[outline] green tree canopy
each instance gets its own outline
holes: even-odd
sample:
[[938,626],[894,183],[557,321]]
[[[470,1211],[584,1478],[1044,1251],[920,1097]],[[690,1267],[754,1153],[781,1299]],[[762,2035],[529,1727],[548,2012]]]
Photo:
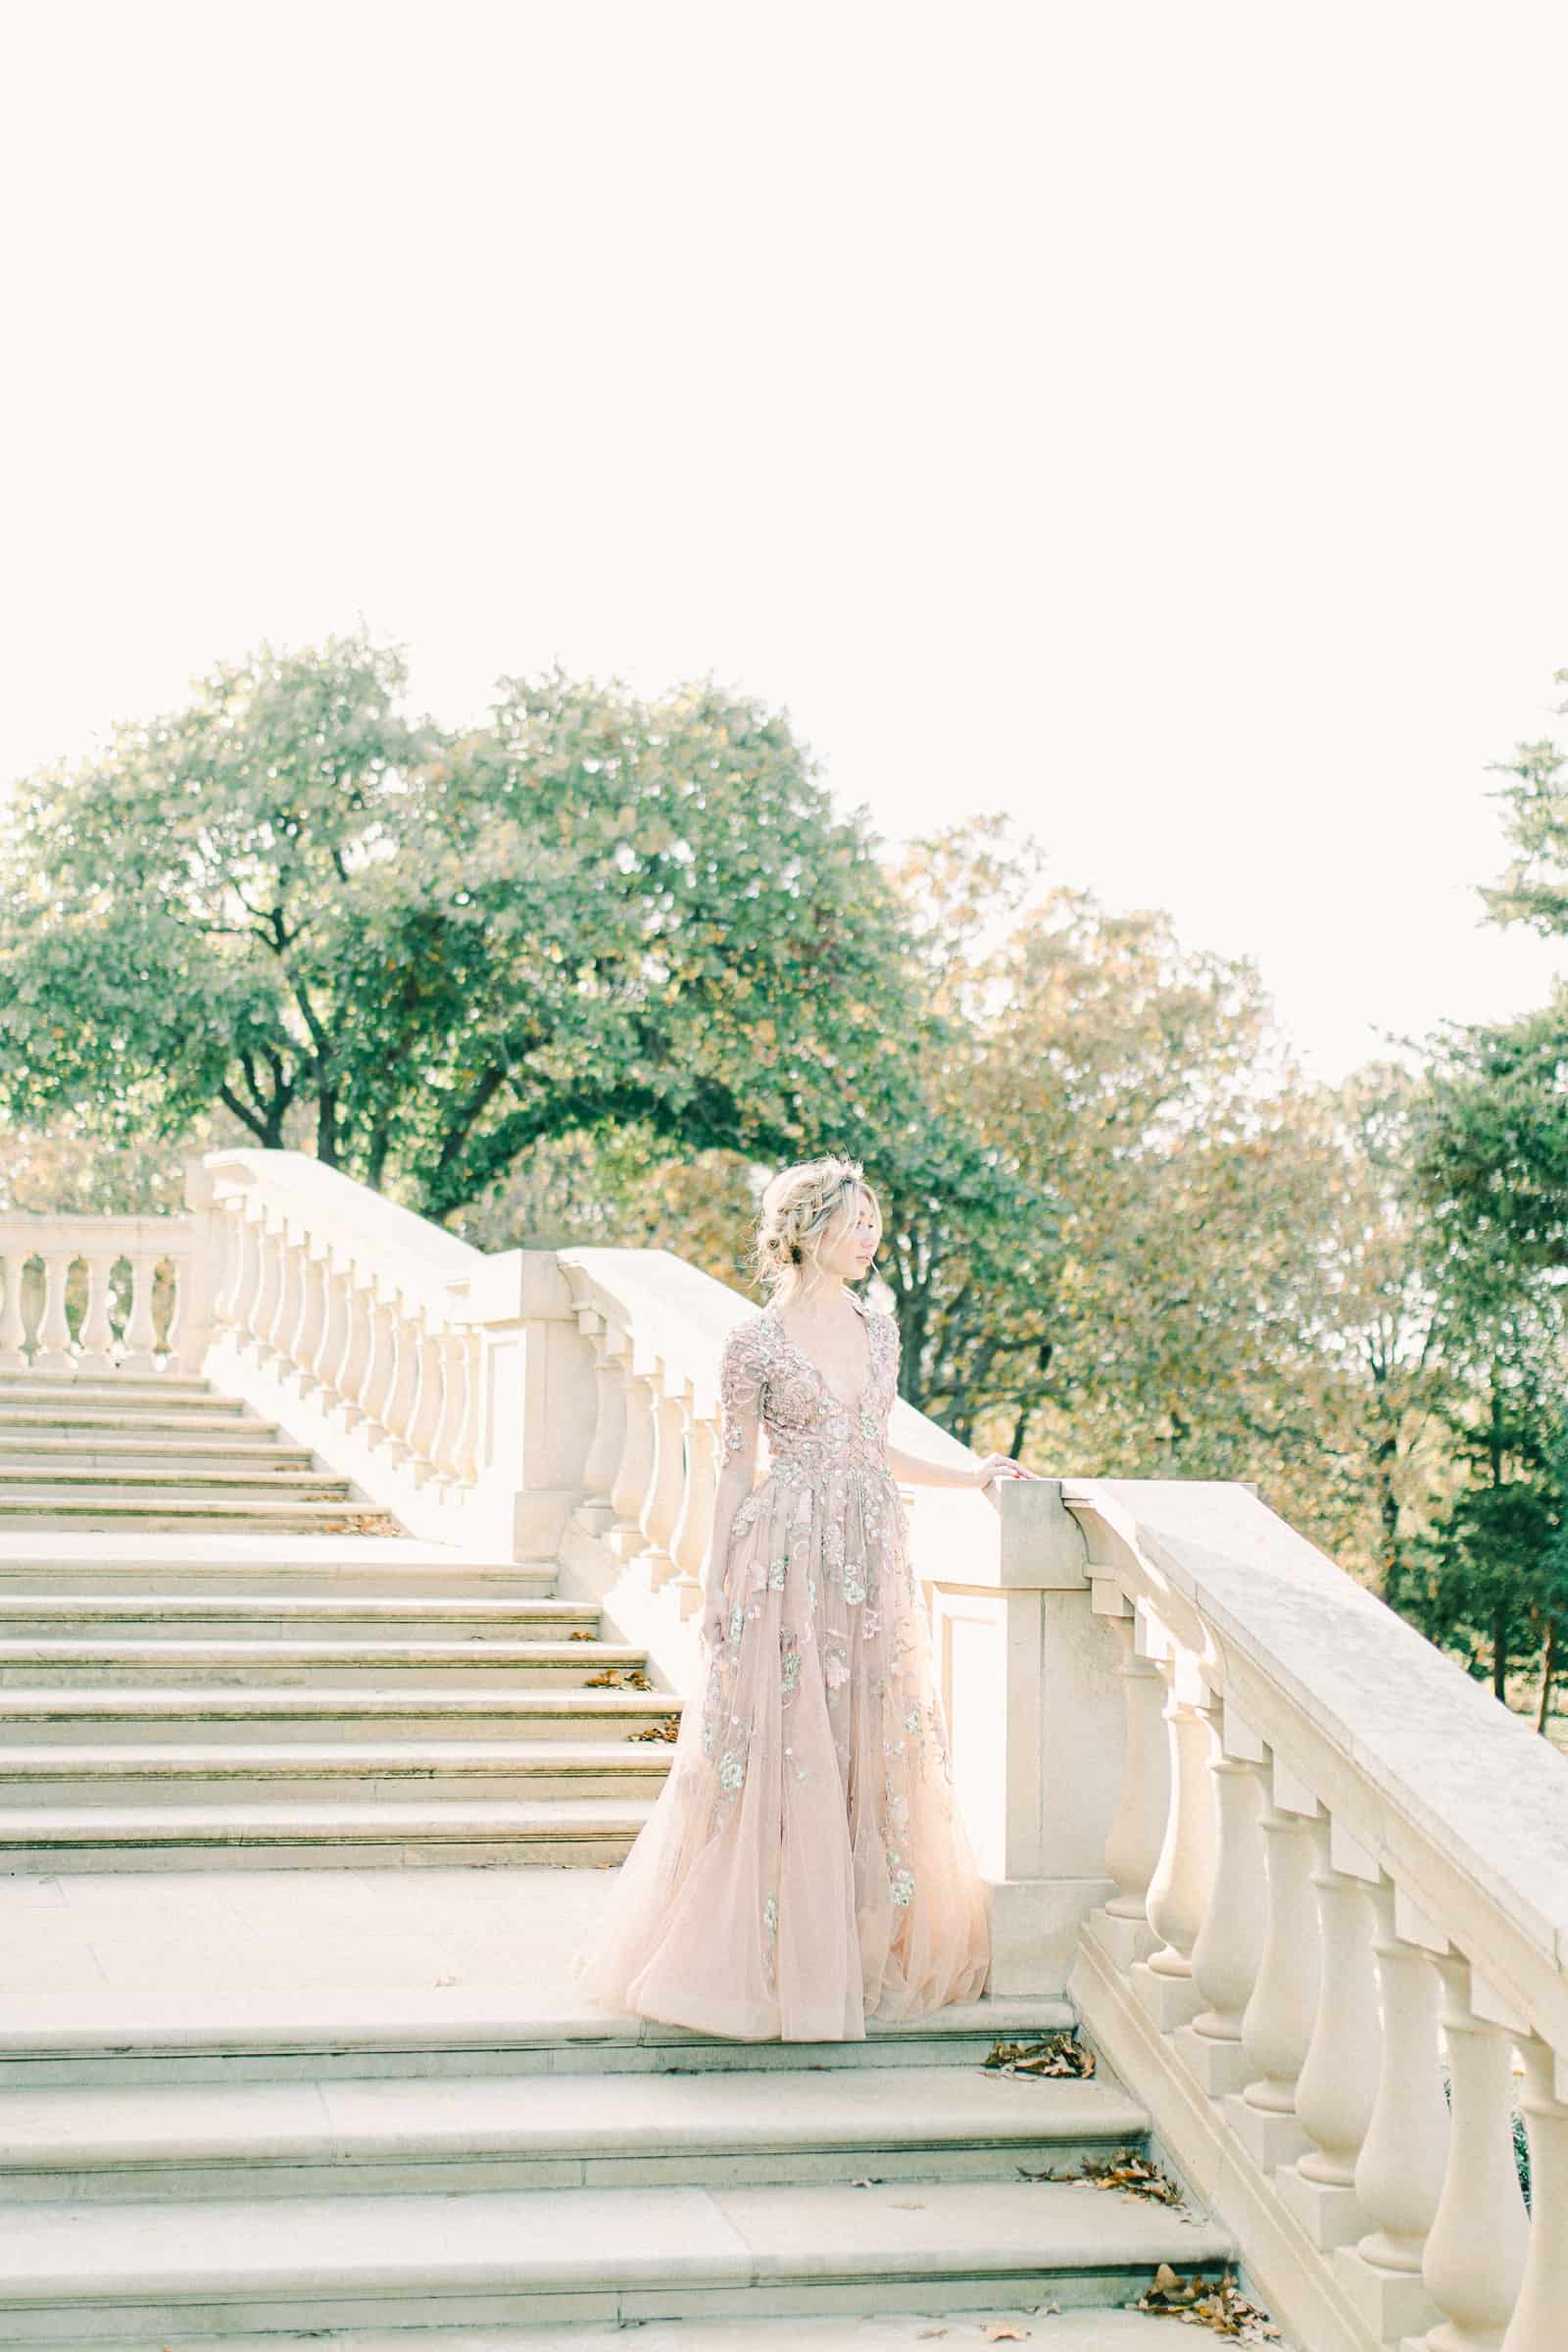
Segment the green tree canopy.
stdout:
[[882,1122],[902,1088],[909,1118],[915,1003],[902,912],[859,817],[838,818],[785,717],[703,684],[653,702],[556,675],[503,685],[489,724],[452,739],[405,712],[402,660],[357,637],[295,656],[267,651],[208,677],[180,711],[119,730],[102,758],[29,777],[14,796],[0,843],[0,1093],[15,1116],[41,1124],[67,1111],[111,1133],[179,1134],[219,1104],[264,1147],[307,1123],[318,1154],[441,1217],[482,1192],[538,1137],[616,1125],[644,1127],[673,1148],[784,1155]]

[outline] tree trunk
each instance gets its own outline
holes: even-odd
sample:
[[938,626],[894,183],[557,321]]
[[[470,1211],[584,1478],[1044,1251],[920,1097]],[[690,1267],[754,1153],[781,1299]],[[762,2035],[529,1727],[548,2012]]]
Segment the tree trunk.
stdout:
[[322,1090],[318,1099],[317,1139],[317,1157],[323,1165],[334,1167],[338,1166],[337,1102],[335,1089],[328,1087]]
[[1494,1693],[1499,1701],[1506,1703],[1506,1683],[1508,1664],[1508,1654],[1505,1601],[1499,1596],[1494,1607],[1493,1640],[1494,1658],[1493,1681]]
[[1551,1702],[1557,1660],[1558,1620],[1555,1611],[1548,1616],[1543,1653],[1540,1700],[1536,1728],[1544,1737],[1547,1732],[1551,1710]]

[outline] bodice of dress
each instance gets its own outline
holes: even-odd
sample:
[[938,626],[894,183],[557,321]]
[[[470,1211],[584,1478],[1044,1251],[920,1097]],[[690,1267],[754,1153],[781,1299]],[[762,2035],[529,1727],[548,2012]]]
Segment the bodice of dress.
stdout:
[[735,1329],[726,1342],[720,1375],[720,1412],[723,1460],[728,1461],[751,1444],[758,1422],[767,1440],[769,1477],[784,1485],[814,1482],[842,1464],[886,1465],[887,1422],[897,1392],[899,1334],[895,1317],[861,1305],[867,1337],[867,1372],[860,1395],[849,1404],[832,1390],[809,1356],[787,1336],[779,1319],[767,1308]]

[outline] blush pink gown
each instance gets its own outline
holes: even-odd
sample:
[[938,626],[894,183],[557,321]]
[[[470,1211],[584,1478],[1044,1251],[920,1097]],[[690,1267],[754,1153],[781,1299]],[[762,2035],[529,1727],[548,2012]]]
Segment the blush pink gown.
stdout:
[[735,1511],[724,1566],[725,1631],[683,1716],[669,1777],[614,1883],[605,1914],[570,1963],[581,1990],[603,2007],[739,2038],[863,2039],[866,2019],[903,2020],[980,1995],[990,1964],[986,1895],[953,1793],[946,1727],[932,1673],[925,1608],[911,1568],[905,1512],[887,1458],[887,1422],[897,1393],[898,1322],[857,1300],[866,1324],[869,1373],[858,1399],[846,1405],[766,1308],[733,1330],[724,1346],[720,1386],[723,1459],[752,1454],[759,1421],[768,1443],[768,1471]]

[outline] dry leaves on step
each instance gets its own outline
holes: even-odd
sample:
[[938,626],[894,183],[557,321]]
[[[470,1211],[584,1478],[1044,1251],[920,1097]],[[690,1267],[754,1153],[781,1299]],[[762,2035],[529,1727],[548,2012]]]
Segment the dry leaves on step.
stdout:
[[1019,2341],[1028,2339],[1031,2333],[1029,2329],[1006,2323],[987,2323],[986,2328],[986,2340],[992,2342],[1008,2340]]
[[591,1642],[597,1639],[595,1632],[585,1629],[580,1629],[569,1632],[568,1640],[572,1642]]
[[1279,2330],[1266,2314],[1241,2294],[1233,2276],[1229,2273],[1218,2282],[1196,2276],[1184,2278],[1163,2262],[1156,2271],[1152,2284],[1133,2308],[1149,2315],[1173,2317],[1189,2325],[1201,2327],[1222,2337],[1248,2344],[1265,2344],[1279,2342]]
[[1100,2189],[1116,2190],[1174,2207],[1182,2204],[1182,2189],[1150,2159],[1131,2149],[1124,2149],[1107,2159],[1087,2158],[1075,2173],[1053,2168],[1038,2172],[1017,2166],[1020,2177],[1030,2180],[1065,2181]]
[[673,1743],[678,1738],[680,1717],[673,1714],[662,1718],[658,1724],[628,1734],[629,1740],[636,1741],[660,1741]]
[[997,2040],[983,2063],[985,2071],[1039,2078],[1087,2078],[1094,2075],[1096,2067],[1095,2055],[1080,2045],[1071,2032],[1062,2031],[1032,2042]]

